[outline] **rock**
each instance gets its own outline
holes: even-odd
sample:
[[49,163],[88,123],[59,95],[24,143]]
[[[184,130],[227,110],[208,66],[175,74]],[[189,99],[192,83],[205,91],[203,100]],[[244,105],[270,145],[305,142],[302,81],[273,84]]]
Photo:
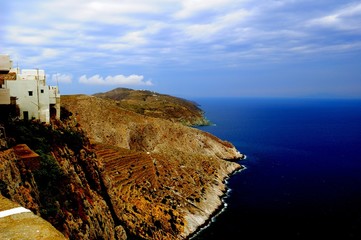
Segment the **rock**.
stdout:
[[117,226],[115,228],[116,235],[116,239],[121,240],[125,240],[127,239],[127,235],[124,229],[121,225]]
[[38,201],[39,195],[33,175],[30,172],[25,166],[22,161],[18,159],[13,149],[9,149],[4,151],[0,151],[0,194],[21,205],[29,209],[37,214],[40,211]]

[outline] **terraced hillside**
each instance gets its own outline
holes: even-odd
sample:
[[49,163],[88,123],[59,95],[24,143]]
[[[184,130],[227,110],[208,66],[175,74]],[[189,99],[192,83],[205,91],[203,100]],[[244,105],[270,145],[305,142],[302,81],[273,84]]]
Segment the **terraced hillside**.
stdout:
[[73,113],[73,118],[86,133],[95,147],[97,157],[103,166],[101,175],[112,205],[117,217],[129,234],[146,239],[183,239],[191,234],[208,219],[221,204],[221,198],[225,190],[224,179],[234,172],[243,167],[235,161],[244,156],[230,143],[208,133],[167,120],[141,115],[120,107],[118,101],[83,95],[62,96],[62,105],[69,111]]
[[106,187],[117,216],[127,227],[132,234],[140,236],[146,239],[183,239],[192,232],[211,214],[215,207],[221,204],[219,197],[224,193],[225,189],[222,181],[230,169],[222,169],[221,165],[211,159],[197,158],[193,156],[184,161],[171,157],[167,154],[136,152],[124,149],[102,145],[98,145],[96,153],[104,165],[103,179],[106,179]]

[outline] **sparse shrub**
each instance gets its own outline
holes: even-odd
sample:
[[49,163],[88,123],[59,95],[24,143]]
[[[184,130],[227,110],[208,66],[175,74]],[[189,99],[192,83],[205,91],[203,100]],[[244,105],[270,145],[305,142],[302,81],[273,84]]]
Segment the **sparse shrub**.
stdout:
[[9,190],[8,192],[6,181],[5,183],[4,181],[0,179],[0,194],[8,198],[11,198],[9,194]]
[[[61,213],[58,201],[63,198],[62,193],[66,176],[55,158],[53,157],[52,152],[58,149],[66,146],[78,154],[83,147],[83,144],[87,144],[88,140],[83,133],[75,128],[68,127],[60,121],[53,126],[36,120],[31,121],[17,120],[7,122],[6,129],[9,137],[13,139],[12,146],[19,144],[25,144],[27,145],[40,156],[40,168],[33,171],[34,176],[40,194],[41,216],[48,220],[52,218],[51,222],[56,223],[53,221],[62,221],[61,218],[55,216]],[[1,192],[5,192],[5,185],[1,184],[0,188]]]
[[61,114],[60,112],[60,118],[62,121],[67,120],[73,115],[73,113],[67,110],[65,107],[61,106],[60,109]]
[[57,184],[61,181],[64,176],[64,174],[60,167],[56,161],[50,154],[42,152],[41,150],[37,150],[36,152],[38,153],[41,159],[40,166],[39,170],[34,171],[34,174],[38,187],[45,189],[54,187],[55,188]]
[[83,148],[85,137],[82,132],[76,132],[69,129],[64,129],[62,133],[61,135],[60,133],[61,141],[62,142],[63,142],[76,153],[79,153],[82,148]]

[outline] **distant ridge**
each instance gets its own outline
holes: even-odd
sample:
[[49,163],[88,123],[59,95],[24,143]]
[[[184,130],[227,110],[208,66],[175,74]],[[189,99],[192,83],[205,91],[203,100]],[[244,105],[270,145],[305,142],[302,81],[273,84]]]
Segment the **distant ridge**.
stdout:
[[97,93],[92,96],[119,101],[117,102],[118,106],[135,112],[147,116],[165,119],[175,122],[179,122],[188,126],[210,125],[209,121],[204,116],[204,112],[198,107],[197,103],[181,98],[146,90],[135,90],[127,88],[117,88],[110,91],[102,93]]

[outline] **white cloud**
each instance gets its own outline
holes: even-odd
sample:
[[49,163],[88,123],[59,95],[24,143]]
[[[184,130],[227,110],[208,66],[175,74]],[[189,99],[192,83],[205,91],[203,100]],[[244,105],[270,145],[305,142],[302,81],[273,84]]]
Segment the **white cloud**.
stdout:
[[102,76],[98,75],[92,75],[94,76],[88,78],[86,75],[82,75],[79,79],[79,83],[94,85],[143,85],[150,86],[154,84],[149,80],[144,82],[144,77],[141,75],[133,75],[135,74],[127,76],[122,75],[108,76],[104,78]]
[[212,37],[215,35],[224,31],[225,35],[222,34],[222,38],[228,36],[237,28],[241,27],[242,23],[251,13],[243,9],[233,11],[217,17],[213,22],[204,24],[197,24],[189,25],[185,27],[185,34],[189,36],[192,39],[196,40],[209,41],[213,41]]
[[51,14],[59,18],[72,22],[106,24],[119,25],[119,24],[131,26],[139,26],[138,24],[144,25],[144,19],[152,15],[162,14],[170,10],[168,9],[174,7],[174,6],[172,1],[162,0],[149,1],[145,0],[124,0],[120,1],[108,0],[96,1],[78,0],[75,2],[72,0],[63,0],[59,1],[47,1],[41,4],[45,14]]
[[71,83],[72,81],[72,77],[71,75],[56,73],[57,74],[52,74],[52,78],[51,76],[52,82],[57,83]]
[[110,39],[99,44],[98,47],[102,49],[106,49],[112,51],[122,51],[133,50],[145,45],[148,45],[153,42],[152,39],[162,30],[168,26],[164,23],[156,22],[151,22],[143,28],[135,30],[131,30],[126,32],[121,36]]
[[308,21],[307,25],[312,26],[316,26],[332,28],[343,30],[350,30],[354,29],[359,31],[361,27],[361,3],[357,3],[355,4],[349,4],[338,9],[326,15],[312,19]]
[[353,16],[361,16],[361,3],[354,3],[356,4],[351,4],[346,6],[339,11],[338,10],[338,14],[342,17]]
[[202,0],[182,0],[184,1],[179,1],[181,4],[181,9],[173,15],[177,18],[181,18],[179,19],[191,17],[202,12],[209,11],[213,11],[215,12],[225,8],[226,7],[232,7],[232,3],[236,2],[240,2],[239,1],[229,0],[207,0],[207,3]]

